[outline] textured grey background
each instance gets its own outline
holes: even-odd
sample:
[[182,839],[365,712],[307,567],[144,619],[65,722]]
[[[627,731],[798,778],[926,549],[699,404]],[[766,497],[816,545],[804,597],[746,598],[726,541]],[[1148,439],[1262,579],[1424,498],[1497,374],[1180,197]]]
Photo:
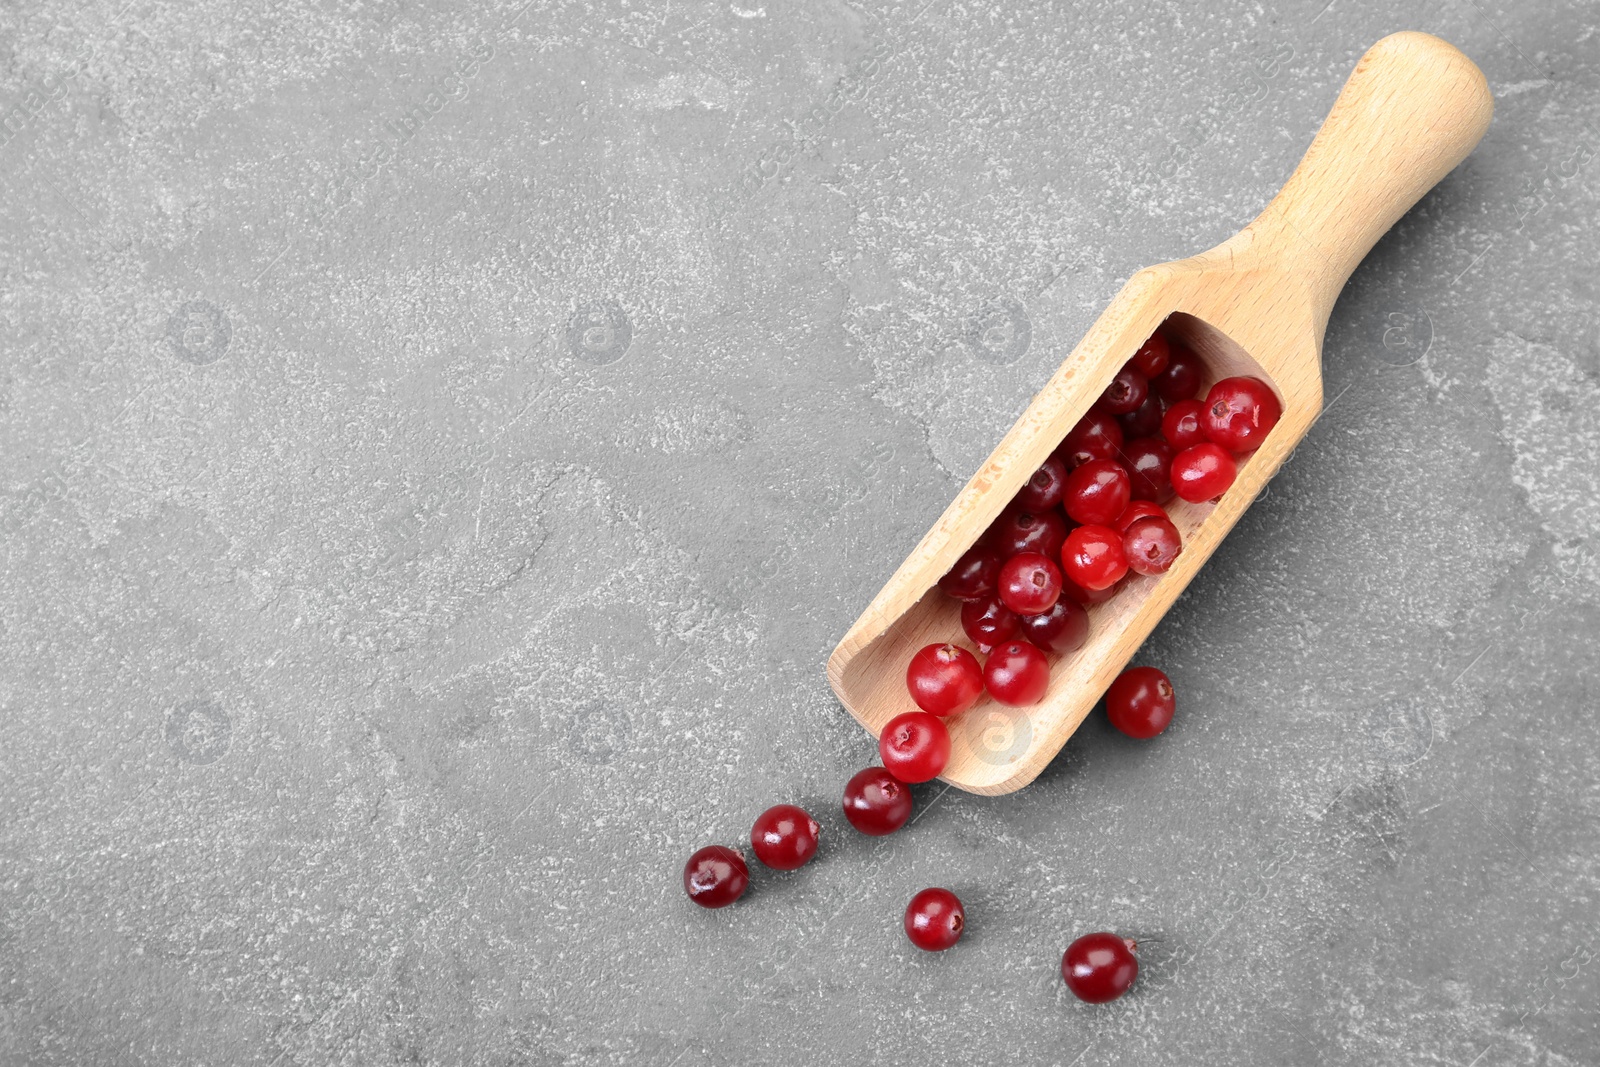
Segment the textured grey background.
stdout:
[[[1600,1052],[1600,725],[1596,725],[1600,364],[1596,295],[1600,6],[1502,0],[861,6],[845,3],[376,4],[116,1],[4,5],[0,13],[0,537],[0,1061],[9,1064],[745,1064],[794,1062],[1596,1064]],[[853,835],[836,810],[840,783],[874,751],[825,686],[824,655],[1130,272],[1218,242],[1254,215],[1291,169],[1361,50],[1395,28],[1429,29],[1461,45],[1488,73],[1499,111],[1480,150],[1397,227],[1356,274],[1330,325],[1325,364],[1330,411],[1140,655],[1176,679],[1181,712],[1162,740],[1136,745],[1092,719],[1038,783],[1006,799],[919,788],[919,821],[882,842]],[[677,883],[689,850],[743,839],[756,812],[781,799],[810,804],[826,826],[822,858],[719,914],[692,908]],[[1100,1010],[1072,1002],[1055,970],[1070,937],[1103,927],[1151,938],[1136,994]],[[972,922],[956,952],[919,955],[897,929],[904,900],[930,883],[958,890]]]

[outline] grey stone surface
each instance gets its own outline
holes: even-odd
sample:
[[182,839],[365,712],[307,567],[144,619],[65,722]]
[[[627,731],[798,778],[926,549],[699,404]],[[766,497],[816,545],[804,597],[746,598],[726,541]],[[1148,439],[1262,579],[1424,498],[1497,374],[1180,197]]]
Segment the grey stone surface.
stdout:
[[[1600,609],[1600,324],[1596,315],[1600,6],[1503,0],[865,6],[842,3],[283,4],[96,0],[0,8],[0,811],[0,1061],[9,1064],[739,1064],[853,1062],[1575,1065],[1600,1061],[1600,749],[1595,652]],[[1135,745],[1092,719],[1037,784],[997,800],[926,787],[911,831],[869,842],[842,824],[836,792],[873,751],[824,684],[824,655],[1130,272],[1218,242],[1251,217],[1289,172],[1361,50],[1401,27],[1439,32],[1481,63],[1499,105],[1479,151],[1381,242],[1335,309],[1324,358],[1330,411],[1140,655],[1173,675],[1183,706],[1166,737]],[[760,872],[741,907],[704,914],[677,887],[682,859],[701,843],[740,841],[760,808],[783,799],[811,804],[826,827],[821,861],[789,877]],[[1055,970],[1070,937],[1103,927],[1150,939],[1137,995],[1100,1010],[1072,1003]],[[959,891],[972,922],[958,951],[922,956],[897,931],[903,901],[930,883]]]

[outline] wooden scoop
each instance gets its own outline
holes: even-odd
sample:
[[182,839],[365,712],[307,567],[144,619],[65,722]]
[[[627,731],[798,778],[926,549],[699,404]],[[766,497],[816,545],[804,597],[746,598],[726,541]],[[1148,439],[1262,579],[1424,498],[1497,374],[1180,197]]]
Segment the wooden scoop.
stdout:
[[1010,709],[985,696],[974,708],[949,720],[953,752],[942,779],[971,793],[1004,794],[1030,783],[1053,758],[1233,525],[1311,427],[1322,407],[1321,348],[1331,308],[1351,272],[1392,224],[1473,149],[1489,124],[1494,105],[1482,72],[1452,45],[1426,34],[1405,31],[1382,39],[1361,58],[1308,151],[1277,197],[1239,235],[1196,257],[1147,268],[1133,276],[932,528],[838,644],[828,663],[828,679],[845,707],[875,736],[892,716],[915,709],[906,685],[906,668],[914,652],[928,643],[964,642],[957,604],[935,584],[980,537],[1144,341],[1159,328],[1197,353],[1208,368],[1202,391],[1220,377],[1252,374],[1270,383],[1283,403],[1282,418],[1258,451],[1242,461],[1234,485],[1214,504],[1169,503],[1169,513],[1183,535],[1184,550],[1164,576],[1131,576],[1115,598],[1090,608],[1090,638],[1080,650],[1055,660],[1048,692],[1038,705]]

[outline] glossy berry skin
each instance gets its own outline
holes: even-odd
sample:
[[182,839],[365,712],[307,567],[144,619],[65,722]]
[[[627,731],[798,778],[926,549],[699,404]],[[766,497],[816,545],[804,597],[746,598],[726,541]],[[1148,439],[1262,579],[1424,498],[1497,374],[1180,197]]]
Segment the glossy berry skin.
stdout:
[[1118,421],[1123,430],[1126,439],[1154,436],[1159,433],[1165,408],[1157,395],[1152,392],[1141,406],[1133,412],[1118,416]]
[[1130,525],[1138,519],[1149,517],[1158,517],[1163,518],[1167,516],[1165,509],[1160,505],[1151,500],[1134,499],[1112,525],[1119,533],[1126,533]]
[[1124,550],[1131,570],[1142,575],[1161,575],[1169,569],[1182,550],[1181,534],[1169,518],[1164,515],[1157,517],[1145,517],[1134,521],[1124,533]]
[[997,587],[998,573],[1003,560],[1002,554],[994,548],[981,545],[968,550],[939,582],[941,590],[951,597],[961,600],[977,600],[992,594]]
[[1106,525],[1114,521],[1131,499],[1131,483],[1128,471],[1118,461],[1097,459],[1089,461],[1076,468],[1067,479],[1063,505],[1068,516],[1077,523]]
[[815,856],[819,839],[819,824],[803,809],[795,805],[781,804],[769,808],[758,817],[751,830],[751,845],[756,858],[766,866],[777,870],[792,871],[802,866]]
[[1126,364],[1116,375],[1103,392],[1097,406],[1114,415],[1123,415],[1134,411],[1142,405],[1149,393],[1148,378],[1131,364]]
[[992,595],[981,600],[964,602],[961,609],[961,625],[968,638],[985,650],[1009,641],[1021,635],[1021,626],[1018,615],[1005,606],[998,595]]
[[1259,447],[1281,417],[1281,404],[1266,383],[1254,377],[1232,377],[1217,381],[1207,393],[1202,418],[1204,432],[1210,441],[1235,453],[1249,452]]
[[1162,421],[1161,434],[1176,452],[1207,441],[1201,419],[1205,403],[1196,399],[1186,399],[1177,402],[1167,409]]
[[1180,344],[1173,342],[1170,346],[1170,356],[1167,368],[1150,383],[1152,387],[1162,399],[1170,403],[1192,398],[1199,392],[1203,377],[1203,367],[1197,355]]
[[908,904],[904,918],[904,930],[913,944],[926,951],[942,951],[952,947],[960,940],[964,927],[964,908],[954,893],[942,888],[928,888],[917,893]]
[[1125,437],[1115,415],[1096,407],[1089,410],[1066,436],[1054,455],[1063,460],[1069,471],[1092,459],[1115,459],[1119,454]]
[[1171,351],[1169,343],[1165,337],[1160,334],[1154,334],[1143,344],[1129,362],[1136,367],[1148,378],[1153,378],[1161,374],[1166,368],[1170,360]]
[[1217,499],[1233,484],[1237,473],[1236,461],[1226,449],[1214,443],[1207,442],[1182,451],[1173,459],[1170,472],[1173,489],[1180,498],[1192,502],[1202,502]]
[[879,751],[885,769],[901,782],[912,783],[928,781],[942,773],[950,756],[951,742],[948,730],[942,720],[924,711],[903,713],[890,720],[879,735]]
[[1065,576],[1086,590],[1101,590],[1113,585],[1124,577],[1128,569],[1122,536],[1107,526],[1090,525],[1077,528],[1070,533],[1063,549],[1063,568]]
[[691,856],[684,869],[683,883],[690,900],[704,908],[712,909],[724,907],[738,900],[748,887],[749,875],[746,862],[738,852],[724,846],[713,845],[700,849]]
[[[1067,532],[1067,520],[1057,509],[1036,513],[1013,506],[1008,508],[996,521],[987,538],[989,544],[1005,558],[1028,552],[1038,553],[1053,557],[1058,555]],[[997,573],[996,590],[1000,586]]]
[[1061,501],[1067,475],[1066,466],[1062,460],[1052,454],[1018,492],[1013,502],[1016,506],[1031,512],[1042,512],[1056,507]]
[[914,702],[923,710],[939,716],[950,716],[968,710],[983,694],[982,668],[972,653],[958,646],[946,643],[927,645],[913,656],[907,669],[907,685]]
[[1048,662],[1043,651],[1027,642],[1013,642],[996,648],[986,660],[984,677],[986,687],[997,702],[1012,706],[1032,705],[1042,699],[1048,687],[1050,675]]
[[1107,691],[1106,702],[1108,718],[1114,727],[1127,736],[1139,739],[1149,739],[1163,732],[1171,722],[1175,711],[1175,692],[1168,677],[1158,669],[1150,667],[1135,667],[1122,672]]
[[1115,583],[1103,589],[1095,590],[1085,589],[1063,573],[1063,599],[1069,599],[1078,604],[1086,607],[1105,602],[1111,599],[1121,587]]
[[843,808],[845,816],[856,830],[870,836],[883,836],[898,830],[911,816],[913,804],[910,788],[882,767],[869,767],[859,772],[849,780],[844,790]]
[[1164,503],[1174,496],[1169,473],[1175,452],[1164,440],[1152,436],[1129,441],[1124,448],[1123,461],[1129,473],[1131,498]]
[[1114,934],[1101,932],[1084,935],[1070,944],[1063,957],[1061,968],[1063,979],[1073,994],[1086,1003],[1104,1003],[1117,999],[1132,986],[1138,974],[1139,966],[1134,951],[1137,943]]
[[1036,615],[1019,617],[1019,628],[1022,636],[1041,650],[1056,654],[1065,654],[1075,651],[1086,642],[1089,632],[1088,612],[1080,605],[1064,595],[1050,611]]
[[1059,598],[1062,590],[1062,571],[1051,558],[1041,553],[1028,552],[1014,556],[1003,565],[1000,576],[999,596],[1005,607],[1018,614],[1037,614],[1049,610]]

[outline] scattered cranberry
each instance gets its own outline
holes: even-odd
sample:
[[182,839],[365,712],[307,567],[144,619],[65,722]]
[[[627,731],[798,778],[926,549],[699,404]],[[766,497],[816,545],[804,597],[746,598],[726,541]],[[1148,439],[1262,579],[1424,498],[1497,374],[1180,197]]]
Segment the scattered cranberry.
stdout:
[[1194,397],[1199,390],[1203,377],[1203,367],[1198,357],[1180,343],[1172,342],[1170,346],[1170,358],[1167,368],[1151,382],[1152,387],[1165,401],[1174,402]]
[[1142,575],[1161,575],[1168,570],[1182,550],[1182,538],[1177,528],[1167,516],[1141,518],[1131,523],[1124,533],[1124,548],[1130,569]]
[[1032,512],[1044,512],[1060,504],[1067,474],[1066,466],[1062,460],[1052,455],[1038,469],[1017,494],[1012,503]]
[[1166,412],[1162,421],[1162,435],[1174,450],[1181,451],[1207,440],[1201,421],[1204,405],[1202,401],[1194,399],[1186,399],[1174,403]]
[[1172,720],[1175,709],[1175,693],[1168,677],[1159,669],[1148,667],[1135,667],[1122,672],[1107,691],[1106,702],[1108,717],[1112,725],[1127,736],[1139,739],[1152,738],[1164,731]]
[[1149,499],[1134,499],[1115,521],[1112,527],[1121,533],[1125,533],[1134,521],[1147,517],[1166,517],[1166,511],[1162,506]]
[[897,779],[887,770],[881,767],[869,767],[857,773],[847,784],[844,791],[843,808],[846,818],[859,832],[872,836],[884,836],[900,828],[910,818],[913,802],[909,787]]
[[1281,405],[1271,389],[1259,379],[1251,377],[1230,377],[1216,382],[1207,393],[1203,416],[1203,425],[1206,436],[1212,442],[1237,453],[1249,452],[1259,447],[1281,417]]
[[1084,935],[1071,943],[1064,954],[1061,967],[1062,975],[1068,987],[1079,999],[1089,1003],[1104,1003],[1117,999],[1131,987],[1137,976],[1139,967],[1135,954],[1136,942],[1110,933],[1101,932]]
[[1118,421],[1127,439],[1153,436],[1160,432],[1161,423],[1165,410],[1161,401],[1155,393],[1151,392],[1143,404],[1133,412],[1118,416]]
[[980,545],[968,550],[939,582],[940,587],[947,595],[960,600],[976,600],[993,593],[997,586],[998,574],[1003,558],[1000,552],[991,547]]
[[948,730],[942,720],[926,712],[917,711],[904,713],[890,720],[879,735],[879,752],[885,769],[902,782],[911,783],[928,781],[942,773],[950,756],[951,742]]
[[1149,392],[1148,378],[1136,367],[1129,363],[1120,369],[1102,394],[1098,404],[1113,415],[1123,415],[1133,411],[1143,404]]
[[1106,526],[1098,525],[1086,525],[1073,530],[1068,536],[1063,552],[1063,566],[1066,576],[1086,590],[1104,589],[1115,584],[1126,574],[1128,567],[1121,535]]
[[928,951],[942,951],[955,945],[961,937],[964,926],[964,909],[955,894],[944,888],[928,888],[917,893],[908,904],[904,918],[904,929],[911,942],[919,948]]
[[913,656],[907,670],[907,685],[914,702],[923,710],[939,716],[951,716],[966,710],[976,703],[983,691],[982,669],[971,652],[958,646],[946,643],[927,645]]
[[804,809],[794,805],[780,804],[767,809],[754,823],[751,833],[751,844],[755,855],[766,867],[787,871],[798,869],[815,856],[818,847],[819,825]]
[[1048,557],[1040,553],[1028,552],[1011,557],[1000,570],[999,597],[1005,606],[1018,614],[1037,614],[1048,610],[1057,602],[1062,590],[1062,575],[1059,567]]
[[1093,459],[1116,459],[1124,440],[1122,429],[1115,416],[1095,406],[1090,409],[1066,436],[1055,454],[1063,460],[1069,470]]
[[1170,477],[1170,469],[1174,454],[1173,449],[1163,440],[1153,437],[1142,437],[1125,444],[1123,458],[1130,475],[1130,493],[1132,498],[1152,500],[1158,504],[1171,499],[1173,492]]
[[1178,496],[1189,502],[1202,502],[1217,499],[1233,484],[1237,471],[1236,463],[1232,455],[1223,447],[1207,441],[1178,453],[1172,462],[1170,475],[1173,487]]
[[981,600],[964,602],[961,609],[961,624],[968,637],[982,648],[987,649],[1014,639],[1022,633],[1018,615],[1006,607],[997,595],[992,595]]
[[1020,631],[1027,640],[1044,651],[1059,654],[1074,652],[1086,642],[1089,632],[1089,620],[1084,607],[1063,595],[1051,610],[1042,614],[1019,617]]
[[1131,487],[1129,472],[1115,460],[1096,459],[1091,460],[1076,468],[1067,479],[1063,502],[1068,517],[1079,523],[1104,525],[1113,522],[1130,501]]
[[1048,662],[1043,652],[1033,645],[1023,642],[1013,642],[995,649],[986,660],[984,678],[986,687],[995,700],[1003,704],[1019,706],[1037,703],[1047,692],[1050,676]]
[[1068,577],[1064,573],[1063,580],[1063,598],[1071,600],[1085,607],[1111,600],[1121,586],[1115,583],[1103,589],[1097,590],[1087,590]]
[[1056,509],[1036,513],[1013,506],[1004,511],[991,529],[989,539],[992,546],[1006,557],[1028,552],[1038,553],[1053,557],[1058,555],[1067,531],[1067,521]]
[[1169,342],[1163,335],[1158,333],[1152,335],[1133,356],[1130,362],[1135,366],[1148,378],[1153,378],[1163,373],[1169,363],[1171,354]]
[[693,902],[705,908],[720,908],[731,904],[742,896],[748,886],[749,876],[746,862],[738,852],[724,846],[714,845],[700,849],[691,856],[684,869],[683,882],[686,893]]

